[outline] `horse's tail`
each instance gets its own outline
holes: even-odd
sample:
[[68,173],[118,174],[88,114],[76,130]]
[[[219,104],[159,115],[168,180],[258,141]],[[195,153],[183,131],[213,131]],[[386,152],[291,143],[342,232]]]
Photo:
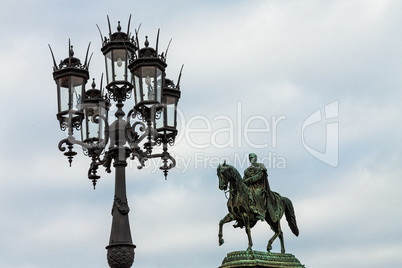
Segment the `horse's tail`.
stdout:
[[288,222],[289,226],[293,233],[297,236],[299,235],[299,230],[297,226],[295,213],[294,210],[292,203],[289,198],[283,197],[284,202],[285,206],[285,213],[286,219]]

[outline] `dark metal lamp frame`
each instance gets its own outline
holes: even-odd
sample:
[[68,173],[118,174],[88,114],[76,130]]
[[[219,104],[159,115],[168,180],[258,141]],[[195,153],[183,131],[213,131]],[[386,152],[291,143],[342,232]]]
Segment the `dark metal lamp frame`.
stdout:
[[[115,193],[112,214],[112,223],[110,239],[107,249],[107,258],[110,268],[127,268],[132,266],[134,259],[134,250],[135,246],[132,241],[128,215],[129,211],[126,194],[126,180],[125,171],[128,158],[139,161],[139,170],[145,165],[145,161],[152,158],[161,158],[162,164],[161,169],[166,177],[169,169],[173,168],[176,164],[175,159],[168,153],[168,145],[173,145],[177,134],[177,103],[180,97],[180,85],[181,69],[177,85],[165,77],[166,59],[166,53],[158,54],[159,30],[157,38],[156,49],[150,48],[147,37],[145,43],[145,48],[139,49],[138,30],[135,31],[135,37],[130,37],[130,16],[127,33],[121,32],[120,21],[116,32],[112,34],[108,17],[109,33],[109,38],[103,37],[100,31],[102,42],[101,50],[105,56],[108,94],[102,94],[102,84],[99,89],[95,89],[96,85],[92,82],[92,89],[85,91],[85,85],[89,77],[88,67],[92,56],[88,59],[89,45],[84,64],[78,59],[73,57],[74,53],[69,43],[69,57],[57,65],[51,48],[54,66],[53,75],[57,85],[58,93],[58,112],[57,116],[62,130],[67,130],[67,138],[60,140],[58,147],[67,157],[70,164],[77,153],[73,150],[75,145],[80,145],[84,150],[84,154],[91,158],[91,162],[88,172],[88,177],[95,186],[100,177],[97,173],[98,167],[102,165],[110,174],[112,162],[115,169]],[[124,102],[132,97],[132,92],[140,90],[142,95],[147,89],[142,87],[141,83],[134,82],[134,72],[144,66],[158,68],[162,73],[162,80],[158,82],[160,86],[161,102],[155,99],[137,100],[126,116],[123,110]],[[84,123],[89,124],[96,129],[97,136],[89,132],[89,127],[85,125],[85,130],[81,134],[81,140],[77,140],[74,136],[74,129],[80,130]],[[108,121],[108,111],[112,100],[116,106],[115,119],[110,125]],[[170,101],[174,101],[174,111],[167,111],[168,107],[166,101],[168,97]],[[162,146],[162,153],[152,153],[155,146]],[[116,75],[120,67],[124,68],[123,75]],[[166,116],[173,116],[174,119],[167,120]],[[62,86],[61,81],[68,81]],[[173,120],[174,125],[167,124]]]

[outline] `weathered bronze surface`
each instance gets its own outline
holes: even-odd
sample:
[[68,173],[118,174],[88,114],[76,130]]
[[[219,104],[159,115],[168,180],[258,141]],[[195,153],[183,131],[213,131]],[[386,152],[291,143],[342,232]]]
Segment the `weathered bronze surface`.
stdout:
[[219,180],[219,189],[225,191],[229,187],[228,193],[230,193],[227,204],[229,213],[219,222],[219,246],[224,243],[222,230],[225,223],[236,220],[234,227],[245,227],[248,238],[248,246],[247,250],[251,250],[253,245],[250,230],[259,220],[266,221],[274,232],[274,234],[267,244],[267,251],[271,251],[273,242],[278,236],[281,243],[281,253],[285,253],[283,235],[280,224],[281,219],[284,213],[290,228],[297,237],[299,233],[296,221],[296,218],[292,203],[288,198],[282,196],[275,192],[271,191],[269,186],[267,170],[263,164],[257,162],[257,157],[253,152],[248,156],[251,164],[244,172],[244,178],[242,178],[237,169],[230,165],[224,163],[217,168],[217,173]]
[[260,268],[264,267],[269,268],[304,268],[305,266],[301,264],[299,260],[295,256],[291,254],[273,253],[269,252],[251,251],[236,251],[228,254],[224,259],[221,266],[218,268],[234,268],[251,267]]

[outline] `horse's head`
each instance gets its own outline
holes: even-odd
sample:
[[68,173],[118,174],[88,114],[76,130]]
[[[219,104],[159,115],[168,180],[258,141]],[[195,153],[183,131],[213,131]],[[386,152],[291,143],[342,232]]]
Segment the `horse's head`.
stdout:
[[228,165],[226,165],[226,161],[224,161],[223,165],[219,165],[217,169],[217,175],[219,179],[219,189],[222,190],[226,190],[228,187],[228,182],[229,180],[228,175],[229,175],[227,171],[229,170],[230,166]]
[[219,189],[222,190],[226,190],[229,186],[234,188],[235,189],[239,189],[240,186],[241,188],[243,184],[245,185],[240,174],[236,168],[230,165],[226,164],[225,160],[223,164],[218,166],[217,170],[217,174],[219,179]]

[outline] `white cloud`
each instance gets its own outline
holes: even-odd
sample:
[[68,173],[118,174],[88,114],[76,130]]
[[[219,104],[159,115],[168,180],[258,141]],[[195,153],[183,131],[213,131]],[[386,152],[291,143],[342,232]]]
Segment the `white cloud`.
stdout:
[[[193,142],[208,144],[209,148],[197,149],[183,139],[171,149],[184,161],[164,182],[162,172],[151,169],[138,170],[131,163],[127,172],[127,182],[133,240],[137,244],[135,265],[147,267],[188,267],[189,260],[195,262],[194,267],[219,266],[227,252],[246,248],[245,232],[226,225],[224,230],[226,243],[220,248],[217,242],[218,221],[227,213],[224,195],[217,187],[215,160],[222,161],[225,157],[235,163],[236,155],[242,156],[254,150],[262,158],[270,152],[286,159],[286,169],[269,169],[271,187],[294,201],[301,234],[297,239],[284,227],[286,247],[308,267],[384,267],[399,267],[401,263],[398,205],[402,201],[398,192],[400,172],[399,120],[400,78],[400,4],[396,1],[305,1],[206,2],[199,3],[176,1],[166,3],[159,1],[137,5],[131,1],[124,1],[118,5],[104,1],[94,6],[76,2],[37,1],[23,5],[18,1],[1,2],[3,32],[0,42],[3,46],[0,62],[3,100],[2,111],[0,197],[2,205],[1,236],[0,248],[5,256],[0,262],[1,267],[54,267],[62,263],[69,267],[106,267],[105,248],[108,242],[111,221],[110,210],[113,199],[113,174],[107,174],[100,168],[98,173],[102,176],[95,192],[86,176],[90,159],[80,154],[69,169],[67,160],[57,148],[58,141],[66,136],[58,128],[56,117],[56,91],[52,75],[52,60],[46,44],[51,43],[57,62],[66,56],[68,37],[72,41],[76,55],[83,59],[87,45],[91,40],[94,54],[90,69],[91,77],[99,79],[104,67],[96,24],[107,34],[106,14],[110,15],[113,30],[118,19],[125,29],[129,14],[133,12],[132,31],[142,21],[141,38],[148,34],[151,40],[155,39],[157,28],[161,28],[160,47],[164,46],[173,38],[168,57],[168,76],[176,81],[181,64],[185,64],[181,85],[182,97],[179,103],[187,121],[202,114],[211,124],[211,132],[193,135]],[[333,169],[311,156],[302,146],[301,127],[308,115],[334,101],[339,101],[339,142],[339,166]],[[271,143],[268,148],[258,149],[248,144],[241,134],[247,120],[258,115],[272,123],[272,116],[286,116],[277,128],[277,146],[273,147],[272,132],[254,134],[248,138],[256,144]],[[264,250],[272,233],[264,223],[260,223],[252,230],[256,250]],[[309,130],[309,142],[319,148],[325,137],[325,123]],[[233,120],[234,134],[215,132],[231,126],[221,118]],[[232,137],[234,147],[218,148],[212,143],[225,144]],[[264,128],[262,120],[252,122],[251,127]],[[240,173],[246,168],[237,162]],[[241,120],[237,101],[241,101]],[[121,15],[121,6],[125,7],[126,13]],[[202,127],[199,121],[191,127]]]

